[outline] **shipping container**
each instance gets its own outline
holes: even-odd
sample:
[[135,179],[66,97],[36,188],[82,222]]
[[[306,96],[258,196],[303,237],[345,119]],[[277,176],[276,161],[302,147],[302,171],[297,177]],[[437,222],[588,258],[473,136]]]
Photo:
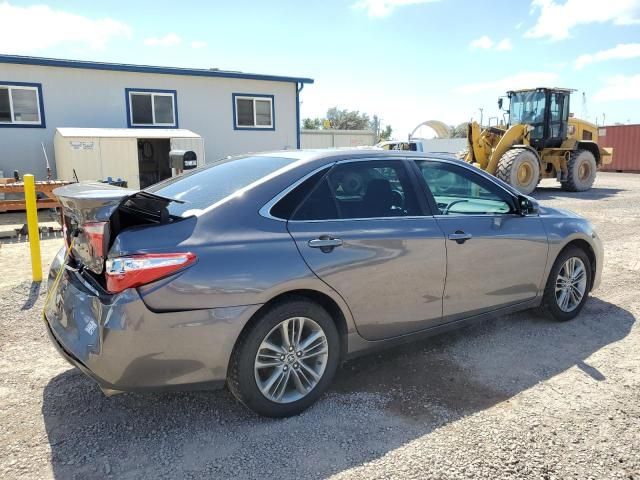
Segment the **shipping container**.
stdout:
[[72,181],[77,179],[81,181],[99,181],[123,179],[127,182],[129,188],[138,189],[149,186],[173,175],[169,154],[170,150],[186,150],[195,152],[198,166],[205,164],[205,153],[203,139],[192,131],[181,129],[138,129],[94,128],[57,128],[54,139],[56,170],[59,179]]
[[613,159],[612,163],[603,166],[600,170],[605,171],[640,172],[640,124],[622,125],[604,126],[599,128],[598,137],[598,143],[603,147],[608,147],[613,149]]

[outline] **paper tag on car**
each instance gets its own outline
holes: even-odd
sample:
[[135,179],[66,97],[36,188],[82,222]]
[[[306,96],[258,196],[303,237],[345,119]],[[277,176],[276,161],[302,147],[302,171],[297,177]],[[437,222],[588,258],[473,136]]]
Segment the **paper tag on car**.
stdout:
[[86,324],[84,331],[85,330],[89,335],[93,335],[95,331],[97,328],[97,324],[95,321],[91,320]]

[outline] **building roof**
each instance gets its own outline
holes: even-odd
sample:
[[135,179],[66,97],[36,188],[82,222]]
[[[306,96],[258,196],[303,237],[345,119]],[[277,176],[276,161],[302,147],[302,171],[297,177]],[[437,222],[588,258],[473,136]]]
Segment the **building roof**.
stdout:
[[143,138],[147,139],[154,138],[201,138],[201,136],[189,130],[184,129],[132,128],[65,128],[56,128],[56,133],[63,137],[96,137],[127,138]]
[[0,63],[30,65],[70,68],[102,70],[144,73],[176,75],[232,78],[256,80],[305,83],[311,84],[315,81],[310,78],[281,76],[247,73],[236,71],[228,71],[216,69],[203,69],[155,66],[99,62],[89,61],[60,59],[13,55],[0,55]]

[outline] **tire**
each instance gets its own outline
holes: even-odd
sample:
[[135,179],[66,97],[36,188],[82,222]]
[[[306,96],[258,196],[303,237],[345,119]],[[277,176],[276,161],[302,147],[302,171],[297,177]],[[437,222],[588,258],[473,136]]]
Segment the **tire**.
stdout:
[[[252,326],[243,332],[237,342],[231,357],[227,379],[228,388],[239,402],[260,415],[279,418],[298,414],[308,408],[324,393],[331,383],[339,363],[340,355],[340,338],[334,322],[328,313],[319,305],[301,297],[293,298],[275,304],[260,314]],[[303,325],[300,335],[299,346],[312,335],[321,332],[324,336],[327,354],[311,356],[305,360],[305,356],[322,351],[321,338],[311,343],[305,352],[301,349],[279,349],[275,355],[273,350],[264,347],[264,342],[268,337],[271,346],[282,347],[285,343],[279,326],[285,322],[289,322],[287,326],[288,338],[293,337],[299,325]],[[276,387],[266,387],[272,378],[280,379],[271,383]],[[318,379],[314,380],[309,368],[317,375]],[[264,394],[258,382],[268,392]],[[259,358],[268,363],[259,362]],[[284,377],[286,382],[282,388]],[[303,396],[299,388],[305,392]]]
[[575,150],[570,156],[567,167],[568,173],[566,182],[561,182],[562,188],[567,191],[577,192],[589,190],[592,186],[595,180],[597,169],[596,161],[593,153],[587,150]]
[[[557,257],[551,270],[546,284],[540,309],[545,316],[557,321],[567,321],[573,319],[579,314],[587,300],[592,280],[592,267],[589,258],[583,249],[571,246],[562,251]],[[561,302],[562,294],[556,295],[556,288],[557,282],[561,282],[559,276],[564,267],[570,259],[577,259],[584,268],[584,290],[580,301],[572,308],[568,311],[561,307]]]
[[512,148],[503,154],[499,161],[496,173],[496,177],[502,180],[515,188],[523,194],[527,195],[533,192],[537,186],[540,180],[540,164],[537,155],[528,149],[520,148]]

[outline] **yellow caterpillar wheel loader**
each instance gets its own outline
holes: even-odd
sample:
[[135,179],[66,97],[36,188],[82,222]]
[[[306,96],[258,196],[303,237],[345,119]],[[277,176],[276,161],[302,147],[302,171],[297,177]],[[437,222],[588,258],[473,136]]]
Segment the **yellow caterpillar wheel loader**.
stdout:
[[[477,122],[471,122],[467,128],[468,150],[459,153],[460,158],[503,180],[524,194],[531,194],[542,178],[556,178],[564,189],[570,191],[584,191],[590,189],[594,181],[598,167],[612,162],[612,150],[598,146],[598,127],[592,123],[574,118],[569,112],[570,89],[552,88],[538,88],[508,91],[509,104],[507,125],[481,127]],[[497,104],[502,110],[502,97]]]

